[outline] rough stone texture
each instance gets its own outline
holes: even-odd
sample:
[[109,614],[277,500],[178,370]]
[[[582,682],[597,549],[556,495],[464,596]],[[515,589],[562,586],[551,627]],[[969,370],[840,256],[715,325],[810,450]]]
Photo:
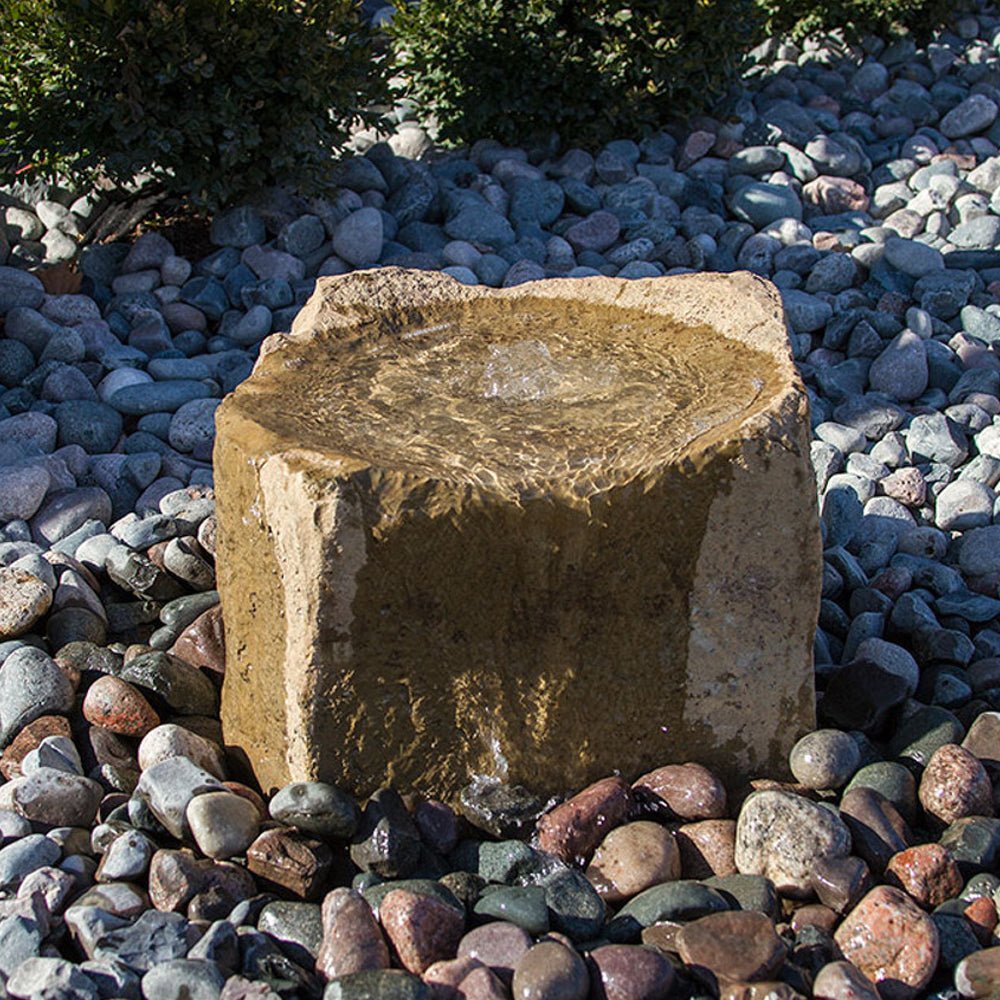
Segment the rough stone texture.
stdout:
[[839,927],[834,936],[845,958],[878,985],[880,995],[887,1000],[908,1000],[918,995],[930,979],[938,963],[939,953],[939,937],[934,922],[901,890],[888,886],[878,886],[865,896]]
[[[791,744],[813,725],[812,637],[817,614],[821,559],[803,388],[794,370],[779,297],[768,283],[751,275],[690,275],[646,281],[539,282],[507,289],[469,288],[447,277],[388,268],[322,280],[289,334],[267,339],[253,374],[217,411],[218,580],[228,641],[222,715],[227,743],[242,747],[265,790],[296,780],[324,780],[363,796],[386,782],[453,800],[472,774],[495,774],[503,756],[507,781],[544,791],[583,786],[614,769],[637,774],[669,759],[694,757],[727,778],[782,770]],[[593,392],[593,378],[624,379],[660,363],[666,392],[643,401],[643,439],[617,440],[617,459],[608,456],[607,411],[595,404],[593,432],[573,439],[589,463],[567,468],[561,404],[539,403],[538,396]],[[470,418],[461,443],[429,434],[413,404],[414,380],[439,413],[445,405]],[[372,410],[367,436],[352,391],[365,399],[376,348],[388,346],[401,358],[378,373],[378,394],[390,403],[389,420]],[[499,414],[509,426],[508,444],[482,450]],[[450,323],[489,332],[491,351],[478,339],[448,333]],[[610,318],[642,327],[642,338],[625,341]],[[681,387],[698,399],[677,410]],[[607,665],[628,662],[627,677]],[[645,736],[622,742],[622,731]]]

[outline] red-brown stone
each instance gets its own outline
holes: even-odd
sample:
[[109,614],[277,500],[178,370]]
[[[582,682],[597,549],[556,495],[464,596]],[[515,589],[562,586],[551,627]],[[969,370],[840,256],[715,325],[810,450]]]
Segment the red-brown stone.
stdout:
[[587,862],[602,839],[626,819],[631,803],[631,794],[628,784],[619,776],[612,776],[596,782],[541,817],[537,824],[539,848],[553,854],[570,863]]
[[224,630],[221,605],[216,605],[203,613],[182,632],[169,651],[194,666],[206,669],[218,674],[223,674],[225,670],[225,647]]
[[395,889],[386,894],[379,905],[379,920],[395,950],[403,967],[415,974],[420,975],[436,962],[454,958],[464,931],[465,915],[451,905],[436,897],[412,892],[405,889]]
[[889,886],[876,886],[847,916],[835,933],[834,938],[845,958],[876,984],[884,1000],[913,1000],[929,982],[938,964],[939,946],[938,931],[932,920],[902,890]]
[[956,863],[947,849],[936,843],[929,843],[912,847],[898,853],[891,858],[885,870],[884,881],[903,890],[924,908],[931,909],[959,894],[963,885],[963,879]]
[[709,819],[717,819],[726,817],[727,799],[725,789],[720,780],[706,768],[695,762],[677,765],[666,765],[644,775],[632,784],[633,791],[639,800],[665,812],[672,818],[690,822]]
[[131,684],[117,677],[106,675],[99,678],[90,686],[84,699],[82,710],[85,718],[91,723],[119,735],[141,738],[161,722],[157,713],[142,694]]

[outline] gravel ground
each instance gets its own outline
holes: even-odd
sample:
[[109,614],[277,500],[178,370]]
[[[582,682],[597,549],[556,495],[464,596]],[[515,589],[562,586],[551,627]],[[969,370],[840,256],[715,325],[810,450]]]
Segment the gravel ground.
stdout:
[[[638,142],[621,138],[597,152],[510,149],[483,140],[461,155],[441,156],[406,111],[387,143],[358,136],[361,153],[332,167],[337,189],[321,200],[278,190],[211,221],[212,254],[188,260],[160,233],[80,249],[79,236],[102,207],[100,195],[43,185],[0,188],[0,774],[0,979],[15,998],[399,997],[538,998],[990,997],[1000,995],[1000,830],[994,785],[1000,777],[1000,131],[1000,19],[990,10],[962,18],[923,50],[908,41],[764,46],[732,121],[701,118]],[[751,270],[771,278],[783,294],[795,357],[811,397],[814,463],[825,543],[823,598],[815,648],[821,726],[793,749],[787,774],[729,790],[700,765],[666,762],[632,784],[612,775],[551,809],[524,791],[482,781],[466,790],[459,810],[385,789],[363,804],[324,784],[290,785],[268,800],[231,777],[217,716],[224,646],[214,577],[213,416],[219,400],[249,374],[262,338],[288,328],[320,276],[389,264],[446,271],[460,281],[501,287],[548,276],[650,278],[690,270]],[[82,284],[63,270],[37,267],[78,258]]]

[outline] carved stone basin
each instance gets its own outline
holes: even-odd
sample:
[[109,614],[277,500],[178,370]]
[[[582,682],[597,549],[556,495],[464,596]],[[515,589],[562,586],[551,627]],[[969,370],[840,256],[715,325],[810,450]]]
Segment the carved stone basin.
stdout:
[[444,275],[385,268],[322,280],[289,334],[268,338],[253,374],[218,409],[215,461],[219,531],[217,575],[228,641],[222,718],[227,744],[241,747],[265,790],[293,780],[325,779],[363,796],[387,782],[452,800],[473,775],[493,776],[546,793],[577,787],[617,769],[628,776],[670,761],[698,760],[730,777],[782,771],[790,745],[813,724],[812,643],[819,598],[821,560],[805,395],[793,365],[778,295],[770,284],[748,274],[683,276],[648,280],[549,280],[502,290],[466,287]]

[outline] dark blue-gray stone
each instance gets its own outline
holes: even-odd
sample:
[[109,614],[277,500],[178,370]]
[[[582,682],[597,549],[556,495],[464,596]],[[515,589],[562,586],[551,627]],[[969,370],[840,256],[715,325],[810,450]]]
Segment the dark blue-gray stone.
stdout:
[[637,940],[643,928],[664,920],[675,920],[686,921],[729,909],[729,903],[722,893],[700,882],[688,880],[680,880],[655,886],[640,893],[631,899],[607,925],[607,936],[612,941],[626,943]]
[[28,346],[20,341],[11,339],[2,339],[0,343],[0,384],[8,388],[19,387],[23,381],[35,367],[35,358]]
[[263,219],[256,210],[248,206],[241,206],[218,215],[213,220],[211,230],[211,239],[216,245],[242,248],[261,243],[267,238]]
[[79,445],[89,454],[103,454],[112,452],[122,433],[123,423],[120,412],[106,403],[86,400],[69,400],[58,404],[53,415],[58,425],[58,446]]
[[157,412],[172,413],[191,400],[206,398],[212,395],[210,388],[202,382],[183,379],[126,386],[113,393],[109,400],[109,404],[121,413],[132,415],[141,415]]
[[525,179],[514,183],[511,193],[508,216],[515,225],[525,222],[532,222],[542,226],[548,226],[558,218],[562,211],[565,200],[564,189],[555,181]]
[[191,943],[188,921],[179,914],[150,910],[145,912],[130,926],[110,931],[99,938],[93,952],[93,959],[117,959],[136,972],[145,973],[159,964],[184,957]]
[[500,886],[484,892],[474,906],[473,911],[476,915],[495,918],[515,924],[534,936],[549,931],[549,914],[546,902],[546,892],[541,886]]

